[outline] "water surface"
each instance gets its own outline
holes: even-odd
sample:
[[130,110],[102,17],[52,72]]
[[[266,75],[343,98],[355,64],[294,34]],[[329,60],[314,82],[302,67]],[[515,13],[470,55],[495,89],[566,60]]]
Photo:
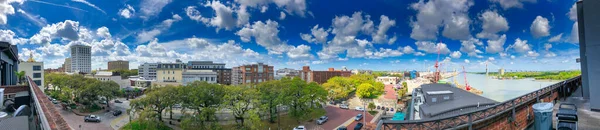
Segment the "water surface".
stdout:
[[[470,86],[478,89],[483,91],[482,96],[489,98],[496,101],[501,102],[511,99],[515,98],[533,91],[553,84],[560,81],[536,81],[531,78],[526,79],[510,80],[503,80],[493,79],[483,74],[472,74],[466,73],[467,80]],[[453,78],[456,78],[456,80],[459,84],[464,85],[464,78],[463,74],[459,74],[459,75],[449,79],[447,79],[451,82],[455,82]]]

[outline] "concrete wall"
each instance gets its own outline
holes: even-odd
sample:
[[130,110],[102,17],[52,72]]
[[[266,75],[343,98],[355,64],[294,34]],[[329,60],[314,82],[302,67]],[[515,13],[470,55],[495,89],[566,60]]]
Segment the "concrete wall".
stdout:
[[[578,26],[583,25],[583,28],[579,28],[579,32],[580,38],[580,42],[583,42],[583,50],[582,53],[586,54],[583,58],[584,62],[581,63],[585,71],[583,71],[584,80],[583,78],[584,85],[584,95],[589,94],[590,107],[592,110],[596,110],[600,111],[600,92],[600,80],[596,80],[600,78],[600,62],[600,47],[600,26],[597,24],[600,23],[600,14],[596,13],[600,11],[600,1],[596,0],[590,0],[588,1],[583,1],[582,10],[578,9],[579,11],[578,16],[583,15],[579,21],[583,21]],[[585,35],[582,38],[581,35]]]
[[[40,84],[37,84],[40,89],[44,90],[44,71],[43,69],[44,67],[42,62],[23,62],[19,63],[19,71],[24,71],[26,75],[27,76],[31,77],[33,81],[39,80],[40,82]],[[41,70],[34,71],[33,68],[33,66],[40,66],[41,68]],[[34,73],[38,73],[42,76],[39,78],[34,78]],[[22,82],[24,83],[27,82],[26,80]]]

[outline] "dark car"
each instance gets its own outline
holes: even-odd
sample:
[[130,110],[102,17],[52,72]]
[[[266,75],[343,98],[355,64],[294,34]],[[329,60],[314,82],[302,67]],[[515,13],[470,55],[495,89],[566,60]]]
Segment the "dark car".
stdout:
[[336,130],[347,130],[347,127],[345,126],[341,126]]
[[100,122],[101,120],[101,118],[95,115],[87,115],[89,116],[85,116],[84,119],[85,122]]
[[359,122],[360,123],[356,123],[358,124],[354,127],[354,130],[360,130],[363,126],[363,124]]
[[115,112],[114,110],[112,114],[115,116],[118,116],[123,113],[122,112],[121,110],[115,110]]
[[115,103],[124,103],[122,101],[118,100],[114,100]]

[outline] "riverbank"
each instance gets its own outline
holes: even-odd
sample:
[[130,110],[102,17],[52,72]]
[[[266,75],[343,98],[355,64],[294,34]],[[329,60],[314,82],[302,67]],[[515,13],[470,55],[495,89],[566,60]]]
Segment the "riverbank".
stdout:
[[[535,72],[506,72],[502,75],[497,72],[489,72],[487,75],[496,79],[509,79],[507,80],[514,79],[519,79],[532,78],[536,80],[543,81],[545,80],[560,81],[568,79],[581,75],[581,71],[577,70],[575,71],[555,71]],[[485,72],[478,72],[474,74],[485,74]]]

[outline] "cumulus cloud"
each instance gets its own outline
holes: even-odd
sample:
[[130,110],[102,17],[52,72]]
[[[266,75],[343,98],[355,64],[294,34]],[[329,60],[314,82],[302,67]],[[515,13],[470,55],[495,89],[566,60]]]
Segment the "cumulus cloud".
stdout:
[[478,47],[476,46],[483,46],[483,44],[480,40],[475,38],[472,38],[468,40],[462,40],[461,42],[461,46],[460,51],[466,53],[467,53],[468,56],[477,56],[479,52],[480,53],[482,52],[476,48]]
[[451,53],[450,56],[452,58],[453,58],[457,59],[461,57],[462,53],[459,51],[455,51]]
[[492,39],[496,39],[499,37],[498,32],[503,32],[508,31],[509,27],[508,23],[506,19],[506,18],[499,14],[495,11],[488,10],[481,14],[480,14],[479,18],[482,22],[482,32],[481,32],[476,35],[479,38]]
[[535,51],[527,51],[526,56],[531,57],[535,57],[533,58],[540,56],[538,55],[540,54]]
[[470,64],[470,60],[466,59],[463,61],[468,64],[469,62]]
[[238,35],[243,42],[249,42],[253,39],[257,44],[266,48],[269,54],[281,54],[288,51],[292,46],[287,45],[285,42],[282,42],[278,35],[279,31],[279,24],[275,21],[267,20],[266,22],[258,21],[253,23],[252,25],[248,25],[241,29],[234,34]]
[[410,46],[406,46],[404,47],[400,47],[397,49],[402,50],[403,53],[410,54],[414,52],[415,50]]
[[1,1],[0,2],[0,25],[2,25],[7,24],[8,18],[7,20],[7,15],[11,15],[15,13],[14,7],[10,4],[14,3],[23,4],[24,0],[3,0]]
[[390,27],[395,26],[396,23],[395,20],[390,20],[387,16],[383,15],[381,15],[380,20],[380,22],[378,26],[377,27],[377,32],[372,35],[373,42],[376,43],[384,43],[390,41],[386,38],[388,37],[387,34],[386,34]]
[[474,5],[473,1],[467,0],[432,0],[425,2],[421,0],[419,2],[411,4],[411,8],[417,11],[416,20],[411,19],[410,26],[412,27],[412,31],[410,37],[416,40],[436,40],[439,33],[440,27],[444,27],[442,34],[446,37],[451,39],[458,40],[465,40],[471,37],[469,30],[471,22],[468,16],[468,11],[470,7]]
[[550,27],[548,19],[545,18],[541,16],[537,16],[533,22],[530,27],[530,31],[533,37],[537,38],[542,37],[549,36],[550,34]]
[[61,37],[62,38],[67,39],[72,41],[76,41],[80,38],[78,33],[79,27],[79,22],[75,21],[67,20],[66,21],[57,23],[43,27],[40,31],[40,32],[31,37],[30,40],[32,43],[39,44],[46,44],[52,41],[52,39]]
[[526,42],[529,42],[526,40],[522,40],[519,38],[518,38],[514,41],[516,42],[512,45],[508,47],[511,48],[517,52],[520,53],[524,53],[528,51],[532,50],[530,45]]
[[573,43],[579,43],[578,25],[578,22],[575,22],[572,27],[571,34],[570,36],[567,40],[568,42]]
[[131,6],[127,4],[126,7],[119,10],[119,14],[120,16],[128,19],[129,18],[133,17],[133,16],[135,13],[135,9]]
[[552,37],[547,41],[549,42],[557,42],[561,41],[563,33],[559,33],[561,34]]
[[538,1],[536,0],[490,0],[491,2],[495,2],[499,4],[500,4],[501,7],[505,10],[512,8],[523,8],[523,3],[526,2],[531,3],[535,3]]
[[97,32],[96,34],[101,37],[106,38],[111,38],[111,35],[108,28],[104,26],[103,26],[99,28],[98,28],[96,32]]
[[310,43],[323,43],[323,44],[327,42],[327,38],[329,35],[330,29],[326,30],[318,25],[315,25],[311,30],[311,34],[300,34],[302,39]]
[[280,12],[280,17],[279,18],[280,20],[284,20],[286,18],[286,14],[284,12]]
[[21,45],[26,43],[30,40],[24,38],[20,38],[16,36],[16,35],[13,31],[9,30],[0,30],[0,41],[5,41],[10,43],[14,45]]
[[153,16],[157,16],[162,10],[165,6],[172,2],[172,0],[142,0],[140,4],[140,10],[142,15],[141,18],[146,19],[146,20]]
[[437,43],[437,44],[432,42],[426,41],[419,41],[415,42],[415,43],[417,47],[417,50],[423,51],[427,53],[432,53],[437,54],[439,50],[440,55],[441,54],[446,54],[450,53],[450,51],[445,43]]
[[496,40],[489,40],[487,41],[488,45],[486,47],[486,52],[492,54],[498,53],[503,51],[504,50],[504,46],[506,39],[506,35],[502,35],[501,37]]
[[311,47],[306,45],[301,45],[291,48],[287,54],[288,57],[293,60],[310,60],[314,58],[314,57],[315,56],[310,53]]
[[570,20],[575,21],[577,21],[577,10],[576,1],[571,7],[568,13],[567,14]]
[[266,12],[267,9],[269,4],[273,3],[278,6],[277,7],[282,9],[286,11],[288,14],[297,15],[304,17],[306,13],[306,9],[307,9],[305,0],[236,0],[234,1],[238,3],[242,6],[246,6],[256,8],[260,8],[261,12]]

